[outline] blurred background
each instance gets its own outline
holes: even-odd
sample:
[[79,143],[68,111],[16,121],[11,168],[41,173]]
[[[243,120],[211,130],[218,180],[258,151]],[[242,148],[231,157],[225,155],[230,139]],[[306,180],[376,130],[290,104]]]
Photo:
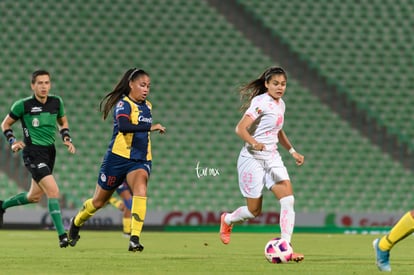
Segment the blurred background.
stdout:
[[[167,135],[152,134],[153,154],[153,167],[148,190],[148,209],[152,211],[210,211],[217,212],[234,209],[245,202],[238,188],[236,162],[242,143],[233,130],[241,116],[238,88],[261,74],[268,66],[282,66],[288,72],[288,88],[284,99],[287,106],[284,129],[297,151],[305,155],[305,166],[297,167],[285,149],[281,150],[295,189],[297,213],[391,213],[401,213],[413,208],[413,173],[414,131],[412,107],[414,103],[414,3],[409,0],[374,0],[370,1],[250,0],[99,0],[44,1],[2,0],[0,4],[1,45],[0,58],[0,113],[4,118],[14,100],[31,95],[30,78],[34,70],[45,69],[51,72],[53,86],[51,92],[63,98],[74,144],[78,147],[76,155],[70,155],[57,137],[57,159],[55,174],[63,196],[63,208],[77,209],[93,194],[101,161],[112,135],[112,120],[103,121],[99,109],[100,100],[112,89],[128,68],[137,67],[145,69],[151,75],[151,92],[149,99],[153,105],[153,119],[167,127]],[[0,136],[0,200],[27,189],[30,180],[19,154],[11,154],[5,138]],[[278,204],[269,192],[265,192],[264,211],[278,211]],[[21,139],[21,128],[16,124],[15,133]],[[36,204],[27,208],[41,208],[45,206]]]

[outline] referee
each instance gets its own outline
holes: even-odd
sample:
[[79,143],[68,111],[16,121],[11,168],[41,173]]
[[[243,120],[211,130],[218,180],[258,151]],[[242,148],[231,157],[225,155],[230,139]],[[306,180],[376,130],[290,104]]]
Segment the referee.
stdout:
[[[24,163],[26,167],[32,175],[31,185],[29,191],[18,194],[3,201],[0,199],[0,228],[3,223],[3,216],[6,209],[11,207],[33,203],[38,203],[44,194],[48,197],[48,210],[59,237],[59,246],[62,248],[68,246],[68,238],[62,220],[59,200],[60,196],[59,192],[59,188],[52,174],[55,162],[56,152],[55,147],[56,123],[57,123],[64,145],[67,146],[69,152],[74,154],[76,149],[72,142],[62,99],[58,96],[49,94],[51,87],[51,81],[49,72],[44,70],[38,70],[32,73],[31,86],[34,95],[16,101],[12,106],[10,111],[1,123],[2,130],[13,152],[17,152],[22,150]],[[24,139],[23,141],[16,140],[11,126],[20,119],[22,127]]]

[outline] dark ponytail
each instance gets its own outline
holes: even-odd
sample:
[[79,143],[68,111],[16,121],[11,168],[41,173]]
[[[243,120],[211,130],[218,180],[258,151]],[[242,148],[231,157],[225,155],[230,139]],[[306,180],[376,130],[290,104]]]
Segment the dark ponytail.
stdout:
[[264,83],[268,83],[274,75],[278,75],[283,74],[287,81],[287,74],[282,68],[278,67],[270,67],[263,72],[258,78],[241,87],[240,90],[241,101],[244,102],[239,110],[245,111],[250,105],[253,98],[259,95],[267,92],[267,89]]
[[106,119],[109,113],[113,108],[118,101],[124,96],[129,94],[130,90],[129,81],[133,81],[141,75],[145,75],[149,76],[144,70],[135,68],[133,68],[126,71],[121,79],[112,91],[105,96],[100,103],[100,110],[103,114],[103,118]]

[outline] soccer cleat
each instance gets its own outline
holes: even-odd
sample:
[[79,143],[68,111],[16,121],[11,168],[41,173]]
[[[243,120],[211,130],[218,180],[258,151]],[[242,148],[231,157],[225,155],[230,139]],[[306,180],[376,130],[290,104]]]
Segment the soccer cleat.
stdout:
[[61,248],[65,248],[69,245],[69,241],[68,238],[67,233],[65,233],[59,236],[59,244]]
[[390,254],[389,251],[384,251],[379,248],[379,244],[380,238],[379,240],[378,238],[373,241],[373,246],[376,258],[376,264],[379,270],[382,271],[390,272],[391,271],[391,267],[389,262],[389,258]]
[[233,226],[231,225],[227,225],[225,222],[225,217],[227,214],[228,213],[223,213],[221,216],[220,233],[220,238],[223,244],[227,244],[230,242],[230,238]]
[[300,262],[304,260],[304,255],[300,253],[294,253],[296,252],[292,253],[291,261]]
[[72,217],[70,221],[69,236],[69,245],[73,247],[75,246],[77,242],[80,238],[79,232],[80,228],[74,224],[74,217]]
[[138,251],[141,252],[143,251],[144,247],[139,241],[139,237],[137,236],[131,236],[129,244],[129,249],[127,250],[134,252]]
[[3,202],[4,201],[0,200],[0,228],[2,228],[3,224],[3,218],[5,211],[2,207]]

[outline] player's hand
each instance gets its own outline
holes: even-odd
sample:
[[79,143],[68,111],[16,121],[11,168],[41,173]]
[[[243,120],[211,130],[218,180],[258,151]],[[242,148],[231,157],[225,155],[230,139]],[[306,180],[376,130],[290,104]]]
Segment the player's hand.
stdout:
[[292,153],[293,158],[296,160],[296,164],[299,166],[301,166],[304,162],[304,156],[297,152],[293,152],[295,153]]
[[64,141],[64,145],[68,147],[68,151],[73,154],[75,154],[76,150],[76,149],[72,142],[68,141]]
[[256,143],[252,145],[252,149],[254,150],[261,151],[265,150],[265,144],[261,143]]
[[166,132],[166,128],[160,124],[159,123],[151,126],[151,131],[158,131],[160,134],[164,134]]
[[11,150],[14,152],[17,152],[24,148],[25,146],[24,142],[20,141],[18,141],[14,142],[11,146]]

